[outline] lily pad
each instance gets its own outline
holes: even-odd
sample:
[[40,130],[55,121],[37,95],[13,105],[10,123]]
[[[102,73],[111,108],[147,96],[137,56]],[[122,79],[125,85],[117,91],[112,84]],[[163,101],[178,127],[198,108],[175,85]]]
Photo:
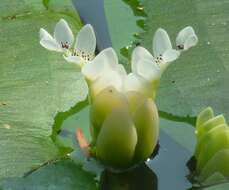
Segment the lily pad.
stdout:
[[96,190],[97,188],[95,182],[93,178],[94,176],[82,170],[81,167],[75,165],[72,161],[67,160],[63,161],[57,163],[51,164],[45,167],[39,169],[28,176],[23,178],[10,178],[6,180],[2,183],[2,190],[7,190],[11,189],[16,190],[50,190],[48,189],[57,190],[64,190],[62,189],[71,190]]
[[124,57],[121,53],[121,49],[129,48],[132,44],[135,39],[133,35],[137,35],[141,32],[143,32],[142,28],[136,23],[143,18],[144,14],[139,12],[134,12],[128,4],[129,3],[128,1],[118,0],[104,0],[104,5],[106,16],[107,21],[113,48],[115,49],[119,56],[120,60],[124,63],[125,63],[129,60],[124,59]]
[[209,0],[205,1],[195,0],[179,0],[175,1],[165,0],[141,0],[144,10],[147,15],[144,28],[145,32],[140,35],[142,39],[141,45],[151,50],[151,44],[153,33],[160,27],[165,28],[171,36],[174,41],[179,30],[188,25],[193,26],[199,38],[199,42],[197,46],[185,53],[175,62],[171,65],[163,75],[159,91],[157,97],[157,101],[160,110],[171,113],[175,115],[184,116],[188,115],[195,116],[205,107],[210,106],[219,113],[223,113],[229,120],[229,96],[226,95],[229,93],[229,65],[228,61],[229,55],[229,37],[228,33],[229,27],[229,14],[227,10],[229,9],[229,2],[225,1],[221,1]]
[[[79,102],[85,99],[87,95],[87,87],[83,78],[74,64],[66,64],[62,56],[55,53],[49,52],[40,46],[38,33],[40,27],[46,28],[52,33],[55,23],[61,18],[65,18],[70,24],[75,33],[81,27],[81,23],[77,15],[74,11],[71,1],[50,0],[49,11],[45,8],[41,1],[33,0],[14,1],[6,0],[2,0],[0,6],[0,34],[1,32],[0,41],[1,46],[0,51],[0,69],[1,73],[0,80],[0,155],[0,178],[12,176],[21,176],[27,171],[59,156],[59,150],[53,142],[50,137],[52,133],[52,126],[54,122],[54,118],[57,112],[66,111]],[[56,2],[55,6],[52,4]]]

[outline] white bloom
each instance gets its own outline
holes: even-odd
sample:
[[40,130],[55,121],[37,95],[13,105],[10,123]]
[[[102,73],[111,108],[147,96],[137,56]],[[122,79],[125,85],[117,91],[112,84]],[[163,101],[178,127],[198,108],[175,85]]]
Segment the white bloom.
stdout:
[[160,79],[161,75],[170,63],[178,58],[180,54],[180,52],[172,48],[172,45],[169,37],[167,33],[164,29],[159,28],[156,32],[153,39],[153,56],[149,51],[142,47],[136,47],[133,52],[132,55],[132,72],[140,76],[146,80],[151,83],[152,82]]
[[70,49],[74,41],[74,37],[72,32],[67,22],[63,19],[62,19],[56,24],[54,32],[54,36],[52,37],[45,29],[41,28],[40,31],[40,44],[45,48],[52,51],[62,52],[66,52],[66,50]]
[[94,31],[91,25],[89,24],[85,25],[79,32],[76,37],[76,41],[74,47],[72,47],[74,42],[74,37],[72,32],[68,24],[64,19],[60,19],[60,21],[56,24],[53,37],[45,30],[42,27],[40,30],[40,44],[47,49],[53,51],[61,52],[64,53],[64,57],[68,62],[72,62],[77,64],[81,66],[85,63],[92,60],[94,58],[94,54],[96,46],[96,39]]
[[102,90],[110,86],[114,87],[114,88],[120,92],[124,93],[128,91],[141,91],[145,84],[145,82],[143,78],[142,80],[140,76],[131,73],[127,75],[125,69],[122,65],[118,63],[118,58],[115,52],[112,48],[107,48],[98,54],[94,59],[94,60],[83,66],[82,71],[83,74],[87,80],[91,89],[92,96],[94,96],[100,92]]
[[176,39],[176,44],[178,48],[178,49],[183,50],[185,51],[194,46],[198,43],[198,38],[195,33],[194,29],[190,26],[188,26],[186,27],[179,32]]
[[72,52],[71,55],[67,56],[64,56],[64,57],[68,62],[72,62],[77,64],[82,67],[84,64],[90,61],[94,58],[94,55],[96,47],[96,39],[95,34],[93,28],[90,24],[87,24],[80,30],[76,37],[76,41]]

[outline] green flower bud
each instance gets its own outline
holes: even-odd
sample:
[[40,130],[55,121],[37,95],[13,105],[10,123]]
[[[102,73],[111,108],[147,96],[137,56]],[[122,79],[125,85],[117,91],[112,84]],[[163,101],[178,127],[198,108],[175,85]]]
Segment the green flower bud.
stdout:
[[106,164],[115,168],[127,168],[147,159],[152,153],[157,143],[159,132],[159,120],[157,108],[153,100],[140,93],[130,91],[126,94],[120,93],[114,89],[109,87],[96,96],[91,107],[91,128],[93,139],[91,146],[96,146],[96,156]]
[[132,163],[132,159],[133,159],[137,142],[137,132],[131,117],[127,110],[120,108],[112,111],[112,112],[105,120],[98,136],[96,145],[97,149],[97,156],[103,161],[107,164],[112,166],[121,168],[125,167],[129,167]]
[[198,157],[197,158],[197,171],[200,172],[209,160],[213,157],[215,153],[222,149],[229,149],[229,128],[225,125],[221,125],[223,126],[219,126],[212,129],[204,136],[202,141],[201,142],[200,152]]
[[[212,181],[211,178],[216,177],[218,178],[218,180],[223,179],[222,176],[229,176],[229,163],[228,165],[229,159],[229,149],[221,149],[220,151],[216,152],[214,156],[208,161],[202,170],[200,174],[199,179],[201,181],[203,181],[207,180],[208,181]],[[221,176],[220,179],[219,178],[219,174]],[[217,173],[218,175],[216,175]]]

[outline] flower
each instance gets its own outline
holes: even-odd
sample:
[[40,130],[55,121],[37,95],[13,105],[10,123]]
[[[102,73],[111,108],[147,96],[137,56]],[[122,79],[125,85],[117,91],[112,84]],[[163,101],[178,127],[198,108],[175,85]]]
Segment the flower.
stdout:
[[94,55],[96,47],[96,39],[95,34],[93,28],[90,24],[87,24],[80,30],[76,37],[76,41],[73,49],[71,55],[67,56],[64,56],[65,60],[69,62],[75,63],[82,67],[84,64],[90,61],[94,58]]
[[101,52],[90,62],[84,65],[81,71],[87,80],[90,91],[91,104],[90,111],[90,121],[92,140],[91,146],[93,150],[96,149],[96,157],[103,161],[104,163],[116,168],[126,168],[145,160],[151,155],[157,143],[159,131],[159,122],[157,108],[153,100],[147,96],[145,96],[145,90],[151,90],[151,88],[145,86],[146,84],[144,79],[133,73],[127,74],[123,66],[118,63],[118,58],[115,52],[112,48],[107,48]]
[[68,24],[64,19],[60,19],[60,21],[56,24],[54,32],[54,36],[52,37],[45,29],[41,28],[40,31],[40,44],[45,48],[52,51],[63,52],[65,52],[70,49],[74,41],[74,37],[72,32]]
[[148,89],[147,87],[148,83],[143,79],[139,76],[133,73],[127,74],[125,69],[122,65],[118,63],[118,59],[117,55],[113,49],[114,48],[107,48],[98,54],[92,61],[87,64],[83,66],[82,70],[81,70],[87,81],[88,81],[89,87],[91,91],[91,96],[92,98],[96,96],[99,92],[106,88],[110,86],[114,87],[117,91],[124,93],[128,92],[129,91],[137,91],[143,93],[147,91]]
[[194,29],[190,26],[188,26],[186,27],[179,32],[176,39],[176,44],[179,50],[184,51],[185,51],[194,46],[198,43],[198,39],[197,34],[196,36]]
[[79,32],[76,37],[76,41],[74,45],[74,47],[72,47],[74,42],[74,37],[72,32],[68,24],[64,19],[60,19],[60,21],[56,24],[53,38],[45,29],[41,28],[40,31],[40,44],[47,49],[53,51],[60,52],[64,53],[64,57],[68,62],[72,62],[75,63],[81,67],[86,63],[90,61],[94,58],[94,54],[96,46],[96,39],[95,34],[93,28],[90,24],[85,25]]
[[159,28],[156,32],[153,39],[153,55],[146,49],[142,47],[138,46],[133,50],[131,64],[132,72],[140,76],[146,80],[151,83],[156,80],[159,80],[163,72],[171,62],[175,60],[179,57],[180,53],[180,52],[172,48],[172,45],[169,37],[167,33],[164,29]]

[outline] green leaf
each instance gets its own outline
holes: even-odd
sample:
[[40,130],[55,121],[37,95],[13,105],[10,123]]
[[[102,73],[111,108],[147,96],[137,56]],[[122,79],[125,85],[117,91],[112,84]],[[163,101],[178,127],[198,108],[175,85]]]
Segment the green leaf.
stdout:
[[166,29],[170,35],[172,40],[174,41],[178,32],[187,25],[191,25],[195,29],[199,39],[198,45],[182,55],[176,62],[172,63],[168,70],[164,73],[161,81],[159,93],[157,95],[157,101],[159,109],[173,114],[182,116],[189,115],[197,115],[204,107],[211,106],[218,113],[223,113],[229,120],[229,96],[225,96],[229,93],[229,64],[228,60],[229,56],[229,48],[228,33],[229,27],[228,20],[229,12],[228,14],[229,4],[227,1],[221,1],[209,0],[205,1],[197,0],[178,0],[174,1],[168,0],[140,0],[143,4],[145,12],[148,16],[145,23],[145,32],[140,35],[142,39],[141,45],[151,50],[152,40],[153,35],[157,28],[161,27]]
[[43,4],[46,8],[47,9],[48,9],[49,1],[51,0],[42,0]]
[[5,177],[23,175],[23,173],[43,163],[56,158],[59,156],[59,151],[51,139],[52,127],[56,113],[66,111],[76,104],[76,103],[85,99],[87,95],[87,87],[83,78],[74,64],[66,64],[62,55],[47,51],[39,45],[39,36],[38,34],[40,27],[44,27],[52,33],[56,22],[61,18],[65,18],[70,24],[75,33],[81,26],[80,20],[76,14],[73,15],[74,10],[70,0],[64,2],[65,6],[56,7],[64,3],[58,0],[54,7],[50,2],[50,11],[46,10],[41,1],[33,0],[16,1],[2,0],[0,7],[0,20],[1,30],[0,42],[1,46],[0,51],[0,69],[1,73],[0,80],[0,155],[0,178]]
[[10,178],[6,180],[2,183],[2,190],[7,190],[11,189],[16,190],[43,190],[47,189],[58,190],[65,190],[63,189],[70,190],[93,190],[97,189],[96,186],[95,182],[92,175],[84,171],[78,166],[77,166],[71,161],[62,161],[57,163],[48,165],[48,166],[39,169],[28,176],[23,178]]
[[122,55],[121,57],[121,49],[126,47],[131,46],[134,40],[134,35],[137,35],[138,33],[143,31],[137,24],[138,20],[142,19],[143,14],[140,13],[142,12],[134,12],[128,4],[127,5],[128,1],[126,3],[122,0],[104,0],[104,4],[105,12],[108,24],[110,34],[113,48],[115,49],[121,59],[121,61],[126,61]]

